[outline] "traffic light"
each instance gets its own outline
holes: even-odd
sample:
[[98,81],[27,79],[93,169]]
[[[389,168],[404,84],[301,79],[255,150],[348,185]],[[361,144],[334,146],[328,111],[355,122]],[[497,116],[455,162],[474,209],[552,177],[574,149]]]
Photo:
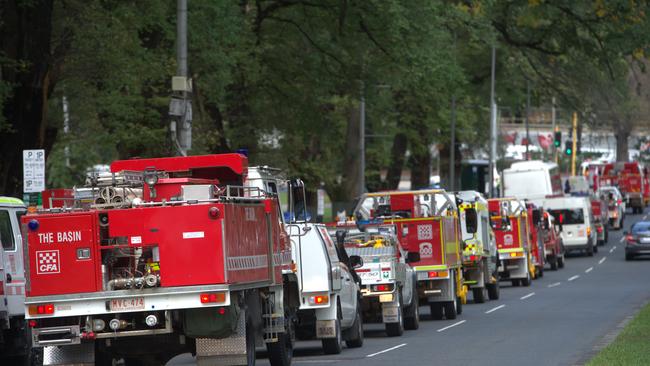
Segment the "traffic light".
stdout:
[[554,146],[557,148],[559,148],[561,145],[562,132],[560,131],[555,131],[554,136]]
[[571,140],[567,140],[566,142],[565,140],[565,148],[564,150],[566,155],[571,156],[573,152],[572,147],[572,142]]

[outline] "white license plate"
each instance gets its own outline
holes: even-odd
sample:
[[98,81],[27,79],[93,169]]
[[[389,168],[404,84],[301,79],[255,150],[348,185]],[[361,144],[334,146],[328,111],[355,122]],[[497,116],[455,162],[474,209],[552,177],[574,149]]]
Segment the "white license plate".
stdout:
[[641,243],[645,244],[650,243],[650,238],[647,238],[643,237],[645,238],[640,238],[640,243]]
[[380,280],[380,272],[376,271],[372,271],[368,272],[362,272],[358,273],[358,274],[360,278],[363,282],[367,282],[365,281],[371,282]]
[[114,299],[110,300],[110,311],[121,311],[142,310],[145,308],[144,299],[143,297],[135,297],[137,298]]

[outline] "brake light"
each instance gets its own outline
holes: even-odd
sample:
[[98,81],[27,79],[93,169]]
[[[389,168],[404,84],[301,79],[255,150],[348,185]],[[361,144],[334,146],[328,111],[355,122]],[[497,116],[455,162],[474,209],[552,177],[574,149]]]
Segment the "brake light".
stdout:
[[628,235],[625,237],[627,242],[630,243],[634,243],[636,242],[633,235]]
[[617,203],[617,205],[623,204],[622,203],[622,199],[618,199],[616,203]]
[[31,319],[31,320],[28,321],[28,324],[30,328],[34,328],[37,327],[38,323],[36,320]]
[[445,271],[429,271],[428,274],[428,278],[444,278],[448,277],[448,273]]
[[54,305],[52,304],[43,304],[39,305],[30,305],[28,309],[29,314],[32,315],[49,315],[54,314],[55,310]]
[[310,296],[309,299],[309,303],[312,305],[327,305],[329,302],[329,296],[327,295],[317,295],[315,296]]
[[393,290],[393,286],[390,284],[377,284],[379,285],[374,285],[372,286],[372,290],[375,292],[386,292],[391,291]]
[[590,236],[591,234],[591,227],[587,227],[586,232],[587,232],[587,236]]
[[216,303],[225,302],[225,293],[203,293],[201,294],[200,295],[200,302],[203,304]]
[[521,252],[512,252],[511,254],[510,252],[510,257],[523,257],[523,253]]

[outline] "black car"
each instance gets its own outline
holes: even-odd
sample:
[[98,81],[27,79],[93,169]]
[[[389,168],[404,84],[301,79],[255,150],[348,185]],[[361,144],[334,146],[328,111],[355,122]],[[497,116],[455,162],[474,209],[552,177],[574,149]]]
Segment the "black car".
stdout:
[[625,259],[630,260],[639,255],[650,255],[650,221],[640,221],[631,226],[630,232],[625,232],[626,245],[625,250]]

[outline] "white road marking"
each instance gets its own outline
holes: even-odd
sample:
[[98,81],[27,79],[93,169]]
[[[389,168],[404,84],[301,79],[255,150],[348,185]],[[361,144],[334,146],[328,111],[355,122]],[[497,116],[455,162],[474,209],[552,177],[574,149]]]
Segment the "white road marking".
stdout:
[[[373,357],[399,348],[400,348],[408,344],[406,343],[404,343],[381,351],[364,356],[367,358]],[[465,321],[464,319],[463,322]]]
[[608,257],[603,257],[603,258],[599,260],[598,264],[602,264],[607,258]]
[[618,241],[622,243],[625,239],[625,236],[624,236]]
[[572,281],[577,279],[581,276],[577,275],[575,275],[571,277],[567,280],[569,281]]
[[485,312],[485,314],[488,314],[495,311],[505,307],[507,305],[503,304],[501,305],[500,305]]
[[618,247],[614,246],[610,249],[609,253],[613,253],[613,251]]
[[643,220],[646,220],[648,216],[646,215],[644,215],[643,218]]
[[531,292],[533,293],[530,293],[524,296],[520,297],[520,300],[524,300],[531,297],[535,295],[535,292]]
[[555,287],[561,285],[561,283],[559,282],[555,282],[557,283],[549,284],[548,287],[550,288]]
[[592,271],[593,269],[593,267],[589,267],[589,268],[585,270],[585,273],[588,273]]
[[437,332],[441,332],[448,329],[464,323],[466,322],[466,320],[462,320],[458,322],[443,328],[437,330]]

